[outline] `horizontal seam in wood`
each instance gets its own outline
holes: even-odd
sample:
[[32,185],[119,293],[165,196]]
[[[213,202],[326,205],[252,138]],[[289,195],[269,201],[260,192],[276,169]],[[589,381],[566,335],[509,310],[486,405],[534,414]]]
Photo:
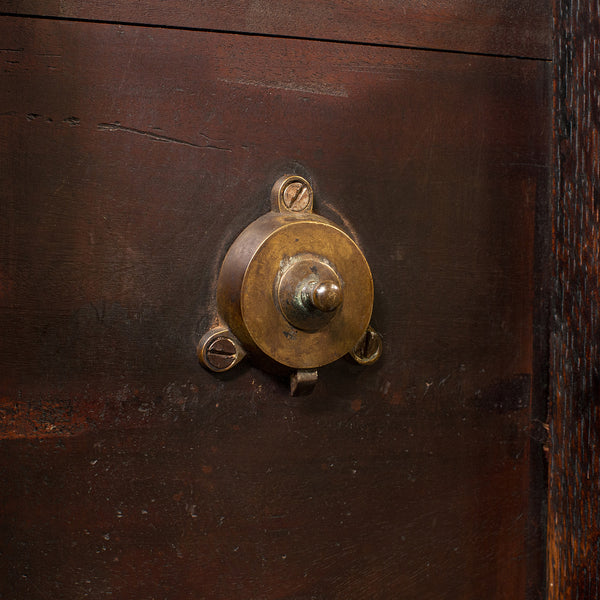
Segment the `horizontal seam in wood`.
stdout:
[[540,56],[529,56],[460,50],[414,46],[403,44],[398,44],[351,40],[343,40],[315,37],[274,34],[270,33],[254,32],[173,25],[147,23],[128,21],[93,19],[87,19],[80,17],[72,17],[4,12],[0,11],[0,17],[24,18],[73,22],[92,23],[104,25],[115,25],[159,29],[202,32],[207,33],[217,33],[229,35],[240,35],[244,36],[309,41],[337,44],[357,45],[380,48],[390,48],[429,52],[437,52],[442,53],[493,58],[540,61],[545,62],[552,62],[551,58]]

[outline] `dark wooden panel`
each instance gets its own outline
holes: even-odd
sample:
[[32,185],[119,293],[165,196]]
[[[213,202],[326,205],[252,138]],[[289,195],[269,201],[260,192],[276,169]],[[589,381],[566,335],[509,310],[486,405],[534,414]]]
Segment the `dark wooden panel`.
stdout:
[[187,0],[148,0],[144,2],[116,2],[112,0],[53,0],[3,0],[2,10],[24,14],[187,27],[317,39],[326,39],[507,55],[550,58],[551,3],[541,0],[403,0],[338,0],[334,2],[315,2],[311,0],[281,0],[277,2],[216,0],[191,3]]
[[[1,593],[9,597],[106,597],[358,599],[523,598],[528,584],[530,451],[534,208],[547,192],[546,63],[530,61],[136,27],[3,18],[0,22],[2,45],[1,123],[0,248],[0,338],[2,437]],[[318,212],[355,230],[374,271],[376,290],[374,325],[384,334],[385,356],[376,367],[363,369],[343,360],[323,370],[317,391],[308,399],[290,399],[285,384],[248,366],[219,378],[200,369],[195,358],[194,343],[208,326],[215,275],[226,248],[244,226],[267,209],[271,182],[290,169],[307,175],[315,185]]]
[[551,442],[549,484],[548,554],[549,564],[549,598],[564,600],[600,597],[600,506],[598,488],[600,477],[599,443],[600,423],[599,409],[600,391],[600,221],[598,199],[600,180],[598,92],[597,71],[600,65],[597,49],[600,17],[598,5],[593,3],[581,4],[565,0],[556,3],[555,88],[555,131],[554,142],[556,167],[553,224],[555,261],[553,265],[555,277],[551,346]]

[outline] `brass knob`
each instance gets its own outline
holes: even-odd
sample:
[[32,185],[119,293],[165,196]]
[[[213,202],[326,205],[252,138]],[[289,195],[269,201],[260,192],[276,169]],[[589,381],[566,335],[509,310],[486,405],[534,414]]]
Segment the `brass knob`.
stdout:
[[341,305],[343,298],[343,294],[341,288],[335,281],[327,280],[310,287],[311,292],[308,298],[311,306],[320,311],[325,312],[331,312],[335,310]]
[[284,268],[279,280],[278,293],[279,306],[284,316],[289,323],[300,330],[312,332],[320,330],[334,318],[337,309],[341,306],[343,298],[342,285],[338,274],[333,265],[320,256],[307,253],[290,257],[288,265]]

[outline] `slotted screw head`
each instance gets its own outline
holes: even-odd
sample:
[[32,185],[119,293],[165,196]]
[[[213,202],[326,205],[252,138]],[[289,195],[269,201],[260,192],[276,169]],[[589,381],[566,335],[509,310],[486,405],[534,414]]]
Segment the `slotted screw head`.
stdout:
[[350,353],[356,362],[362,365],[369,365],[374,363],[381,357],[383,345],[381,335],[375,331],[372,327],[369,327]]
[[313,191],[309,182],[303,177],[296,175],[284,175],[277,180],[274,185],[271,192],[271,203],[272,209],[281,212],[291,212],[298,213],[305,212],[309,213],[312,212],[313,202]]
[[302,182],[298,181],[293,181],[285,186],[282,192],[283,201],[287,209],[294,212],[300,212],[306,210],[310,202],[310,190],[308,186]]
[[215,370],[220,371],[226,370],[236,362],[238,356],[238,352],[236,346],[232,340],[226,337],[218,337],[210,342],[205,353],[206,360]]

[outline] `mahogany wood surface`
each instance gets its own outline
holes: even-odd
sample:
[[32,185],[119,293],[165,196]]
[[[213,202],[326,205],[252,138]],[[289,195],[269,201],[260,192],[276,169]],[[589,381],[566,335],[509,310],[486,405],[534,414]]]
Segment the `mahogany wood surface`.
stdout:
[[555,165],[553,230],[554,244],[553,278],[554,282],[551,330],[551,383],[548,545],[548,587],[550,600],[574,600],[600,597],[600,503],[599,499],[600,463],[600,349],[600,224],[599,201],[600,173],[598,95],[599,91],[597,74],[600,64],[597,48],[600,35],[600,16],[598,4],[556,1],[554,131]]
[[[540,588],[536,541],[539,490],[531,473],[537,445],[531,400],[535,209],[546,204],[548,188],[547,63],[539,61],[120,25],[2,17],[0,21],[0,224],[0,393],[1,435],[0,596],[9,598],[336,599],[536,598]],[[384,337],[384,357],[368,369],[343,360],[321,370],[317,390],[308,398],[290,398],[286,383],[246,364],[220,377],[202,370],[195,357],[195,343],[212,323],[215,277],[227,247],[246,225],[268,209],[270,185],[290,170],[314,182],[316,210],[354,233],[373,269],[376,293],[373,325]]]
[[262,0],[146,0],[142,2],[126,2],[114,0],[3,0],[0,10],[14,13],[69,18],[207,29],[315,39],[340,40],[365,43],[408,46],[456,51],[544,58],[551,59],[551,3],[541,0],[401,0],[340,0],[325,2],[310,0],[280,0],[273,2]]

